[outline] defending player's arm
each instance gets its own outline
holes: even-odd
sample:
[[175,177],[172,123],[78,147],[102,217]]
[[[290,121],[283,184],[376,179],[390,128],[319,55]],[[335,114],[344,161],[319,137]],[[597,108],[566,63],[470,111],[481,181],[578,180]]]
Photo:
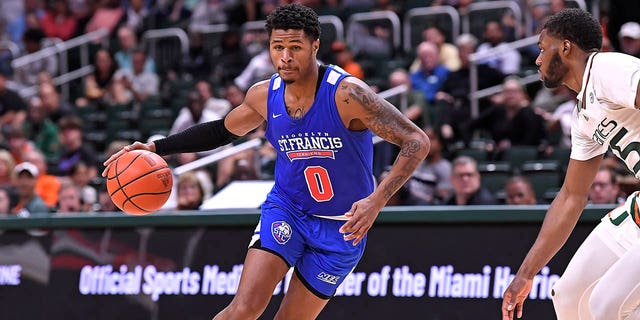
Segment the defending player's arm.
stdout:
[[381,209],[391,197],[410,177],[419,164],[423,161],[427,154],[430,146],[429,140],[425,133],[402,114],[399,110],[375,93],[363,82],[350,76],[342,81],[336,95],[336,102],[340,110],[344,111],[350,120],[349,125],[350,130],[362,130],[367,128],[382,138],[401,147],[399,154],[389,173],[370,196],[355,203],[346,215],[351,217],[349,221],[343,225],[340,231],[346,234],[345,241],[353,240],[354,246],[363,239]]
[[204,151],[213,149],[229,143],[256,128],[264,121],[264,114],[268,85],[268,81],[263,81],[250,88],[242,104],[232,110],[225,118],[195,125],[183,131],[155,141],[146,143],[136,142],[125,147],[107,159],[104,163],[105,169],[102,176],[104,176],[110,164],[124,153],[133,150],[139,149],[148,150],[163,155],[179,153]]
[[558,194],[550,206],[545,217],[543,224],[535,242],[523,262],[510,286],[505,291],[502,308],[503,320],[513,319],[513,314],[517,312],[518,318],[522,316],[522,304],[531,289],[533,279],[540,269],[545,266],[565,243],[575,226],[587,202],[588,192],[597,172],[600,163],[602,159],[602,154],[589,160],[581,161],[570,159],[565,180]]

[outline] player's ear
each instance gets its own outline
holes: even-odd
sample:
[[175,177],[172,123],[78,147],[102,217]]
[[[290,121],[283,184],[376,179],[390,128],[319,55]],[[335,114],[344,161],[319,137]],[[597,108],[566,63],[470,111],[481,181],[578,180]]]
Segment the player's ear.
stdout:
[[562,51],[564,54],[568,54],[570,52],[572,45],[570,41],[566,40],[564,40],[562,44]]

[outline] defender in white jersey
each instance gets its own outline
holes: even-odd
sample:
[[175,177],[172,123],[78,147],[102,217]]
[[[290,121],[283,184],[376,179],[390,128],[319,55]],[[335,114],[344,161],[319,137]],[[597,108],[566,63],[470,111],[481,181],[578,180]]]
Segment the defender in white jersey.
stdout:
[[[587,202],[588,191],[595,177],[604,153],[609,149],[623,160],[636,177],[640,176],[640,60],[621,53],[599,53],[602,43],[602,33],[599,23],[587,12],[577,9],[566,9],[549,18],[539,36],[540,53],[536,61],[545,87],[553,88],[563,84],[578,94],[578,102],[573,113],[571,136],[572,149],[564,184],[549,208],[538,236],[504,295],[502,306],[503,320],[522,317],[524,300],[531,290],[534,276],[557,252],[567,240]],[[639,192],[634,192],[623,205],[606,215],[577,251],[561,278],[554,286],[552,292],[555,310],[559,320],[592,319],[614,320],[619,319],[640,319],[640,213],[638,208]]]

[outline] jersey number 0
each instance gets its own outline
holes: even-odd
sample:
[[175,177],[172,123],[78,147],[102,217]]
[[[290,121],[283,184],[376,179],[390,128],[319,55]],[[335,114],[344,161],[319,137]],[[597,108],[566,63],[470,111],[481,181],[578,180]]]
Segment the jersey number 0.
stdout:
[[323,202],[331,200],[334,194],[330,178],[328,172],[324,167],[318,166],[308,166],[304,171],[305,179],[310,193],[313,198],[318,202]]

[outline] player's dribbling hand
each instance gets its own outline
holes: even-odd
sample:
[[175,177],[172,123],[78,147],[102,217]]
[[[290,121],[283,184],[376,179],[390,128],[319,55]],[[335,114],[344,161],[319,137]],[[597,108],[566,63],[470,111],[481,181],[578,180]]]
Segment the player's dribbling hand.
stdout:
[[102,176],[105,177],[106,176],[110,166],[113,162],[125,153],[134,150],[145,150],[155,152],[155,144],[152,142],[146,144],[141,142],[136,141],[132,144],[124,147],[120,150],[108,158],[103,164],[105,168],[102,173]]
[[354,203],[349,211],[344,214],[350,219],[339,229],[340,233],[344,234],[344,240],[349,241],[353,240],[353,246],[356,246],[366,235],[366,234],[373,224],[381,208],[375,205],[374,201],[368,198],[364,198]]
[[522,317],[524,301],[532,287],[533,280],[516,275],[516,276],[506,290],[503,296],[502,311],[502,320],[508,320],[515,319],[514,314],[516,315],[518,319]]

